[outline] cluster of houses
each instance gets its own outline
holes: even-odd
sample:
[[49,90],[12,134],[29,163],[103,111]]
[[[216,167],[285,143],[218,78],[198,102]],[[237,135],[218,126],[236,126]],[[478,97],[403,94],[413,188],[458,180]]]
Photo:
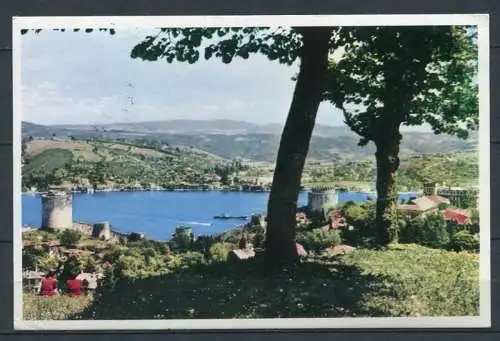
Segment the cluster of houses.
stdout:
[[[400,212],[414,216],[421,215],[435,214],[441,212],[445,220],[449,221],[453,221],[459,224],[470,224],[472,216],[471,211],[464,209],[445,207],[451,204],[450,199],[437,195],[424,195],[424,196],[411,200],[407,203],[398,205],[398,209]],[[444,206],[444,209],[440,209]]]
[[[255,257],[256,251],[251,244],[248,244],[246,248],[240,249],[235,249],[230,252],[228,256],[228,261],[240,261],[249,259]],[[356,248],[346,245],[338,245],[326,249],[323,251],[332,256],[340,255],[342,254],[346,254],[353,251]],[[305,257],[309,254],[304,247],[299,243],[295,243],[296,250],[299,257]]]
[[[24,271],[22,275],[23,281],[23,287],[24,291],[30,293],[34,294],[38,294],[40,290],[41,284],[46,274],[43,272],[36,270],[34,271]],[[93,296],[96,290],[98,285],[98,281],[103,278],[103,273],[91,273],[81,272],[76,278],[82,281],[82,287],[84,294],[89,296]]]
[[[347,228],[349,228],[345,218],[338,210],[334,210],[328,213],[328,223],[321,228],[326,231],[333,230],[337,230]],[[228,256],[228,260],[233,261],[238,261],[249,259],[255,257],[256,251],[251,243],[247,243],[246,247],[238,249],[233,249]],[[347,254],[355,249],[348,245],[339,245],[337,246],[333,246],[322,251],[332,256],[343,254]],[[304,212],[296,212],[296,220],[297,224],[307,224],[308,220],[307,214]],[[300,257],[304,257],[308,255],[308,253],[304,246],[296,242],[295,244],[298,256]],[[252,216],[252,220],[253,224],[265,225],[265,222],[257,216]]]
[[[23,239],[22,246],[23,252],[32,248],[36,248],[41,247],[47,254],[56,256],[63,262],[71,256],[89,256],[93,254],[92,251],[73,248],[63,248],[58,240],[52,239],[43,242],[41,236],[36,239]],[[24,271],[22,275],[23,283],[23,287],[26,292],[35,294],[39,292],[42,281],[47,273],[39,271],[37,268],[33,271]],[[91,273],[82,271],[77,277],[77,279],[81,280],[83,285],[82,288],[85,294],[92,296],[97,288],[98,282],[104,275],[100,272]],[[23,228],[23,232],[30,232],[34,230],[27,228]]]

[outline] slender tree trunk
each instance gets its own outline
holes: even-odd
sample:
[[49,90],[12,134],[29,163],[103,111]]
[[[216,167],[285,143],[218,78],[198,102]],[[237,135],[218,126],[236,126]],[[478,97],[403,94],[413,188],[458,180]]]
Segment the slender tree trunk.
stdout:
[[284,129],[282,133],[268,206],[268,224],[266,232],[266,260],[268,264],[280,266],[297,262],[298,256],[294,241],[296,222],[295,218],[301,178],[318,109],[324,85],[324,80],[328,65],[328,50],[332,29],[327,27],[317,27],[313,28],[298,28],[303,37],[303,44],[300,54],[301,62],[293,97]]
[[376,212],[376,244],[382,246],[398,240],[397,214],[398,192],[396,186],[395,173],[399,167],[399,147],[402,136],[399,132],[399,128],[392,131],[386,131],[384,137],[375,143],[377,148],[375,155],[377,163],[377,176],[376,187],[377,191]]

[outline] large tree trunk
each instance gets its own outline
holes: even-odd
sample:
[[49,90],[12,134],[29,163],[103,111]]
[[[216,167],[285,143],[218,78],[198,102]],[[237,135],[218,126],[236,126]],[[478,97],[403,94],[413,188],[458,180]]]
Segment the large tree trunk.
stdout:
[[376,212],[376,244],[382,246],[386,245],[392,242],[396,242],[398,238],[397,215],[398,193],[395,180],[395,173],[399,167],[399,147],[402,136],[399,132],[399,128],[392,131],[386,131],[384,137],[375,142],[377,149],[375,154],[377,163],[377,174],[376,187],[377,191]]
[[297,28],[303,37],[303,44],[300,54],[301,63],[292,101],[282,135],[278,152],[272,186],[268,204],[266,240],[266,261],[270,264],[279,266],[293,263],[299,260],[294,240],[295,234],[297,203],[302,173],[307,155],[318,108],[321,101],[325,75],[328,67],[328,50],[332,29],[327,27],[315,27],[313,28]]

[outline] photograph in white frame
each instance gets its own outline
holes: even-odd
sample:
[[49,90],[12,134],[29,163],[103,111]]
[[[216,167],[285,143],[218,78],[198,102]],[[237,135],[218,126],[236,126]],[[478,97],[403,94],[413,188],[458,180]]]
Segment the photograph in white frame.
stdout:
[[18,330],[116,330],[376,328],[479,328],[491,326],[490,260],[489,51],[489,16],[485,14],[431,15],[366,15],[83,17],[13,17],[14,272],[14,327]]

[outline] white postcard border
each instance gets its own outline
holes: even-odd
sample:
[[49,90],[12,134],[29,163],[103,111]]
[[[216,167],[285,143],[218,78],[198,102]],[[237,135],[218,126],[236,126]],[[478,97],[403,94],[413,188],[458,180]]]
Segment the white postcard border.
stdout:
[[[490,249],[490,150],[489,146],[490,126],[489,53],[489,14],[456,14],[394,15],[321,15],[233,16],[201,16],[85,17],[13,17],[13,185],[14,207],[13,247],[14,269],[14,329],[19,330],[181,330],[242,329],[264,329],[353,328],[485,328],[491,326]],[[480,316],[468,317],[446,317],[334,318],[243,319],[125,320],[39,321],[23,320],[22,297],[22,240],[21,229],[22,225],[21,182],[21,120],[22,114],[21,51],[21,29],[84,28],[154,28],[163,27],[272,26],[377,26],[478,25],[479,70],[478,74],[479,92],[479,114],[480,118],[479,143],[480,194],[479,199],[481,232],[480,241]]]

